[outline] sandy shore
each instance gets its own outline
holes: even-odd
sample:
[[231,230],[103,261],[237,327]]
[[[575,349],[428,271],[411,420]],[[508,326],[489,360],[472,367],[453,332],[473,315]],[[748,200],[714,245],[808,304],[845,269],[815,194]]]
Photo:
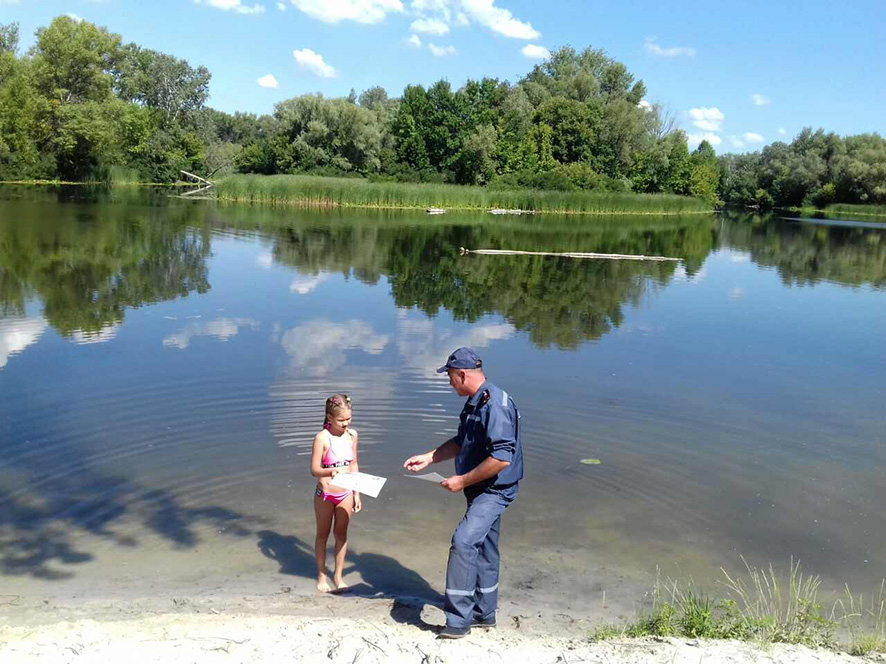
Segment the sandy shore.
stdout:
[[644,639],[591,643],[587,637],[591,626],[575,619],[501,611],[497,630],[477,630],[461,641],[438,641],[435,634],[444,617],[439,608],[411,599],[318,596],[306,597],[176,600],[165,610],[152,599],[128,604],[96,603],[45,608],[15,600],[3,607],[0,658],[4,664],[30,663],[119,662],[146,664],[150,662],[328,662],[332,664],[409,663],[419,664],[484,661],[547,664],[577,662],[644,664],[681,662],[818,663],[833,664],[865,661],[845,654],[779,645],[761,649],[740,642],[713,642],[678,639]]

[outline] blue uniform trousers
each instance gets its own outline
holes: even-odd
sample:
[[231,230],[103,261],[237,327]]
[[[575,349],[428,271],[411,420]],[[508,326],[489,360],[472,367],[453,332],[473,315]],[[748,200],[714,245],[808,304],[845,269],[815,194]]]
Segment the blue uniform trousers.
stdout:
[[456,529],[452,539],[447,568],[444,610],[448,627],[462,628],[470,626],[472,620],[487,619],[493,616],[497,607],[500,560],[498,544],[500,531],[501,515],[516,496],[517,491],[515,486],[502,491],[490,490],[468,498],[467,511]]

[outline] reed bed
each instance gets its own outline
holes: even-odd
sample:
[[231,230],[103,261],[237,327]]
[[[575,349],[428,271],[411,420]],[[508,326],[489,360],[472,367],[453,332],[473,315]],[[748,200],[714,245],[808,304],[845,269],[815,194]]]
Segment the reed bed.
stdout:
[[868,205],[846,204],[835,204],[826,207],[824,211],[827,214],[841,214],[880,217],[886,217],[886,205]]
[[577,191],[567,192],[526,189],[514,190],[499,190],[482,187],[439,184],[409,184],[390,182],[376,182],[355,178],[341,178],[295,175],[233,175],[220,180],[216,186],[217,198],[224,200],[279,205],[408,209],[442,208],[450,210],[484,210],[500,208],[540,212],[599,214],[678,214],[710,212],[712,207],[700,200],[676,195]]

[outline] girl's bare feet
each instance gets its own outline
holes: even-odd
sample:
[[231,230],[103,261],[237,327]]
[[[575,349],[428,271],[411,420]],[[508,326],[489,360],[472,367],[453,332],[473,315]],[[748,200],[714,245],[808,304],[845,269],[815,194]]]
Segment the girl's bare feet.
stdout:
[[328,580],[325,574],[320,574],[322,575],[318,575],[317,590],[321,592],[326,593],[330,592],[331,588],[329,585]]
[[344,583],[342,579],[338,579],[334,581],[336,588],[336,592],[343,592],[347,590],[348,588],[348,584]]

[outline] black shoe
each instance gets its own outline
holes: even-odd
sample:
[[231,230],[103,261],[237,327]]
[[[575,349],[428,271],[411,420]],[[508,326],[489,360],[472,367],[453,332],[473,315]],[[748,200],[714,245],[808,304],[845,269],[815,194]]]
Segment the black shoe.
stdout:
[[482,619],[474,619],[471,626],[481,628],[496,628],[496,618],[494,614],[488,618]]
[[439,633],[437,637],[439,639],[460,639],[470,634],[471,628],[470,626],[462,628],[450,627],[452,626],[445,626]]

